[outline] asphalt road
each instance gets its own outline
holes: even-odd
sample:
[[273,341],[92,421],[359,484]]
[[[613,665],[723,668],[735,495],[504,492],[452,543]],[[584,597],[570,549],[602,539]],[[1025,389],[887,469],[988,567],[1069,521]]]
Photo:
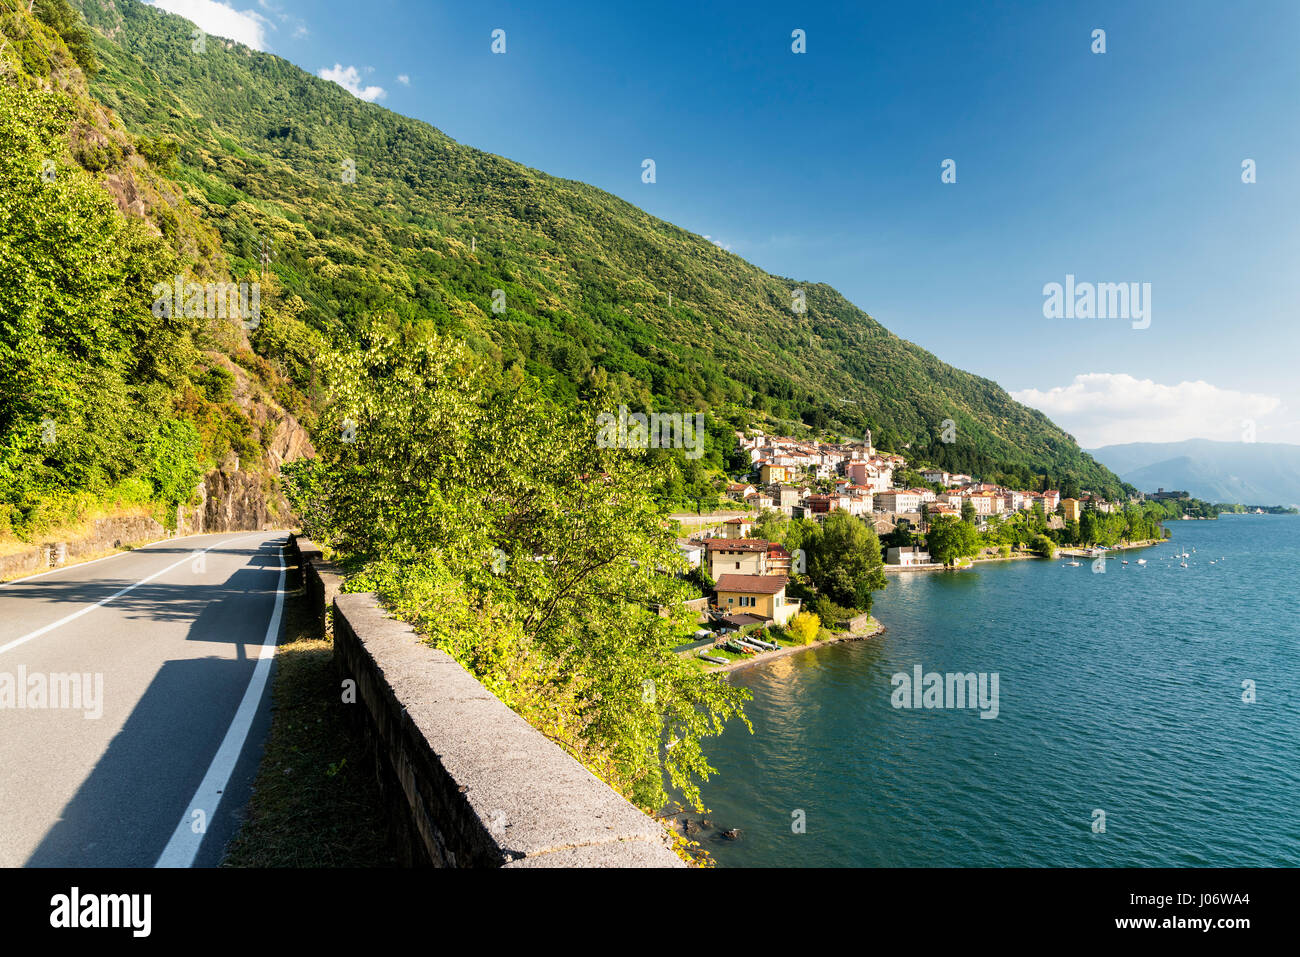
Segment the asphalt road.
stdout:
[[283,532],[241,532],[176,539],[0,586],[0,866],[215,866],[242,818],[269,723],[269,682],[274,646],[280,638],[284,580],[282,560]]

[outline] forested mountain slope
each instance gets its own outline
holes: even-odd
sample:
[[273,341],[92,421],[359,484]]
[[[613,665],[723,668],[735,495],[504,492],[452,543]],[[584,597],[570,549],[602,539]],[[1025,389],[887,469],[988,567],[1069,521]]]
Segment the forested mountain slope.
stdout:
[[[311,449],[305,434],[280,401],[306,409],[302,394],[251,351],[239,316],[211,322],[206,316],[156,308],[158,284],[173,288],[178,279],[205,283],[232,279],[220,236],[184,198],[181,187],[168,176],[173,152],[166,142],[133,133],[88,94],[86,80],[97,68],[90,32],[67,0],[0,0],[0,331],[0,547],[10,538],[29,542],[47,530],[121,507],[150,509],[165,526],[177,523],[177,508],[200,507],[197,525],[206,528],[199,487],[205,474],[226,463],[234,476],[219,483],[236,501],[223,502],[228,514],[250,512],[237,520],[260,523],[279,500],[273,476],[280,462]],[[264,319],[275,320],[277,297],[271,293]]]
[[[221,234],[224,255],[237,275],[256,268],[264,251],[284,296],[286,319],[253,345],[306,389],[310,376],[304,345],[313,333],[345,337],[371,316],[382,316],[409,336],[428,328],[459,337],[506,368],[516,366],[544,380],[555,396],[575,393],[593,380],[612,381],[615,395],[633,404],[682,411],[705,407],[740,421],[745,410],[854,436],[871,427],[879,445],[978,474],[1075,474],[1086,487],[1119,487],[1118,478],[1080,451],[1072,439],[1040,413],[1016,403],[997,383],[960,371],[891,333],[828,286],[772,276],[718,247],[591,186],[553,177],[455,142],[431,126],[362,101],[278,57],[213,37],[197,52],[189,22],[133,0],[78,0],[92,26],[99,67],[91,92],[141,138],[179,148],[174,176],[192,207]],[[939,441],[947,419],[956,422],[956,443]],[[791,309],[795,289],[805,290],[806,311]],[[496,289],[504,290],[504,312],[492,310]]]

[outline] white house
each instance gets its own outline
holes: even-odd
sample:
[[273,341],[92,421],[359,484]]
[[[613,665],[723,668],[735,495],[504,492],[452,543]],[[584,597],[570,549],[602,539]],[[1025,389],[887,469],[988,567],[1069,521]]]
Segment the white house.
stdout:
[[906,566],[922,565],[931,563],[931,558],[928,552],[917,546],[888,548],[886,555],[886,563],[891,565]]

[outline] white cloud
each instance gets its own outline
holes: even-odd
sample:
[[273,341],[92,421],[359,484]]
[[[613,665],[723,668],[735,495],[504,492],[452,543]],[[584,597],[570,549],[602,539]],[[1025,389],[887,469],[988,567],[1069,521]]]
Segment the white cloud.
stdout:
[[144,0],[148,4],[184,17],[194,23],[207,34],[229,38],[260,51],[267,50],[267,29],[276,29],[268,19],[252,10],[238,11],[226,4],[212,0]]
[[1165,385],[1125,374],[1095,373],[1077,375],[1069,385],[1044,391],[1028,389],[1010,393],[1015,400],[1042,411],[1073,436],[1084,449],[1131,442],[1169,442],[1195,438],[1241,441],[1246,420],[1256,423],[1258,440],[1265,441],[1269,427],[1260,419],[1280,409],[1282,400],[1274,396],[1223,389],[1202,381]]
[[408,75],[404,74],[397,75],[397,80],[401,85],[406,86],[410,86],[410,79]]
[[376,86],[361,87],[361,74],[354,65],[345,68],[337,62],[333,68],[321,68],[318,72],[318,76],[336,83],[360,99],[369,102],[373,102],[386,96],[386,92],[382,87]]

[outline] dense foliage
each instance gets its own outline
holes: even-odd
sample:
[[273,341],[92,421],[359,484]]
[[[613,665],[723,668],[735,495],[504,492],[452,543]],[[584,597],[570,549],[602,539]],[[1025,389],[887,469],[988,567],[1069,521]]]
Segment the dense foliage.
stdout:
[[377,331],[365,334],[361,347],[333,353],[322,361],[327,393],[319,459],[286,468],[291,494],[307,534],[345,554],[357,567],[348,588],[376,591],[435,646],[446,650],[510,706],[637,804],[655,812],[668,801],[665,785],[698,802],[696,783],[710,772],[699,743],[739,711],[746,693],[700,671],[672,651],[695,627],[681,604],[693,591],[673,573],[686,570],[654,492],[663,477],[643,451],[601,447],[596,440],[596,414],[608,407],[606,398],[559,406],[517,375],[498,375],[455,342],[436,338],[401,344]]
[[926,535],[926,543],[933,560],[948,564],[959,558],[972,556],[989,547],[1032,551],[1050,558],[1058,546],[1094,546],[1111,547],[1126,543],[1159,540],[1165,536],[1162,522],[1200,513],[1205,505],[1194,500],[1131,502],[1111,512],[1104,512],[1090,505],[1082,510],[1079,521],[1057,522],[1054,528],[1038,504],[1028,511],[990,516],[978,530],[974,522],[949,516],[935,518]]
[[137,221],[125,220],[93,177],[67,160],[61,95],[0,83],[0,273],[0,450],[0,533],[29,531],[65,517],[80,501],[108,497],[132,503],[159,501],[173,505],[189,497],[199,473],[200,439],[195,425],[176,416],[172,401],[193,358],[189,327],[183,318],[156,318],[149,309],[151,284],[176,268],[172,254]]

